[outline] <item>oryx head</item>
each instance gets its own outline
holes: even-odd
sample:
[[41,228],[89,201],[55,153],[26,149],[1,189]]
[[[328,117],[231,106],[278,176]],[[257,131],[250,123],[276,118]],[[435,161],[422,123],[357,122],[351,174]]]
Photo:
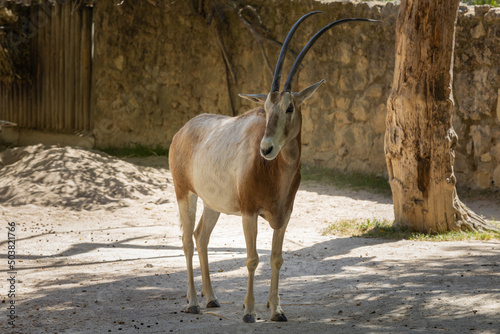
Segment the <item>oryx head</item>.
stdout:
[[320,36],[328,30],[336,25],[347,22],[356,21],[361,21],[378,22],[374,20],[355,18],[339,20],[331,23],[319,30],[307,43],[297,57],[290,71],[282,91],[279,91],[280,87],[281,72],[288,46],[293,35],[300,24],[308,17],[322,12],[314,11],[305,15],[298,20],[290,30],[283,44],[277,63],[273,79],[271,90],[268,94],[239,94],[239,96],[255,102],[263,103],[266,114],[266,130],[260,144],[260,153],[262,157],[268,160],[274,159],[279,153],[282,147],[286,145],[290,139],[294,138],[299,134],[301,127],[301,116],[300,105],[315,92],[324,81],[322,80],[297,93],[291,91],[292,81],[305,55]]

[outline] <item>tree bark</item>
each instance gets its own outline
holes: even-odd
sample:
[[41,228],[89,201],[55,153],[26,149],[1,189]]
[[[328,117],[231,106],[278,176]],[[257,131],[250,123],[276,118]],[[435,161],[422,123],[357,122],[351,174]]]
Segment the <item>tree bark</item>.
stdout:
[[459,199],[456,192],[456,181],[453,170],[454,158],[454,148],[457,142],[457,136],[452,125],[453,98],[452,93],[454,41],[459,0],[401,0],[396,29],[396,59],[393,86],[388,102],[387,127],[385,137],[385,152],[390,184],[392,191],[396,224],[407,227],[415,231],[435,233],[445,231],[495,229],[467,208]]

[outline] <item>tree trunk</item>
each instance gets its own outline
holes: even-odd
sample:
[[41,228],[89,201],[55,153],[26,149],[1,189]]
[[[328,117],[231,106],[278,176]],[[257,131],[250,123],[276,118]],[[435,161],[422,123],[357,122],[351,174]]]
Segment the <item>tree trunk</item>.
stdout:
[[459,0],[401,0],[396,30],[396,59],[392,91],[388,101],[387,127],[385,137],[385,152],[393,198],[396,224],[408,227],[412,230],[431,233],[458,230],[471,230],[494,229],[465,206],[458,198],[455,187],[456,181],[453,170],[454,156],[454,147],[457,142],[457,136],[452,125],[453,98],[452,93],[454,39]]

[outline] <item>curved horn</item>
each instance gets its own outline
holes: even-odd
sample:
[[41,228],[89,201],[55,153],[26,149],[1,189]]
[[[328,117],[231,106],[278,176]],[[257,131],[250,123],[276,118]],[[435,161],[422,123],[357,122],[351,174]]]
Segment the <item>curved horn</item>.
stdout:
[[379,21],[370,19],[358,18],[347,18],[349,19],[344,19],[333,22],[329,24],[316,33],[308,42],[297,57],[291,69],[287,79],[285,83],[283,91],[290,92],[293,78],[297,71],[304,57],[312,46],[320,36],[326,32],[326,31],[339,24],[355,21],[377,22],[381,22]]
[[281,78],[281,73],[289,43],[293,35],[300,24],[307,18],[315,14],[322,13],[321,11],[313,11],[301,17],[294,25],[290,30],[282,46],[276,66],[272,84],[271,92],[275,92],[279,91],[280,82]]

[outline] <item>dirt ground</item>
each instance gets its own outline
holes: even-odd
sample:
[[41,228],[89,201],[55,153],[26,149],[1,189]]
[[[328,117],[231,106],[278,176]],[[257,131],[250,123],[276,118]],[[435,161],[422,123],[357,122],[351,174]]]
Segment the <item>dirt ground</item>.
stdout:
[[[258,250],[261,260],[256,275],[255,293],[259,320],[254,324],[242,323],[242,305],[246,290],[245,246],[240,217],[222,215],[213,233],[209,247],[209,258],[214,288],[222,307],[217,309],[202,308],[202,314],[196,315],[183,313],[187,283],[174,191],[165,158],[151,158],[120,160],[103,154],[70,148],[33,146],[5,151],[0,155],[0,214],[2,226],[0,240],[2,257],[0,287],[1,308],[0,333],[331,333],[500,333],[500,241],[432,242],[335,237],[321,232],[329,223],[348,218],[393,219],[391,199],[362,191],[339,190],[330,186],[309,181],[302,184],[295,202],[295,208],[285,237],[284,258],[280,281],[280,295],[288,323],[270,322],[266,303],[270,280],[269,260],[272,230],[264,220],[259,221]],[[499,199],[468,199],[466,204],[480,214],[500,221]],[[15,222],[15,268],[7,267],[8,222]],[[16,301],[16,328],[8,325],[7,310],[12,300]],[[12,268],[15,273],[15,298],[9,298],[7,293],[12,287],[10,280]],[[195,266],[196,285],[201,292],[201,278],[196,257]]]

